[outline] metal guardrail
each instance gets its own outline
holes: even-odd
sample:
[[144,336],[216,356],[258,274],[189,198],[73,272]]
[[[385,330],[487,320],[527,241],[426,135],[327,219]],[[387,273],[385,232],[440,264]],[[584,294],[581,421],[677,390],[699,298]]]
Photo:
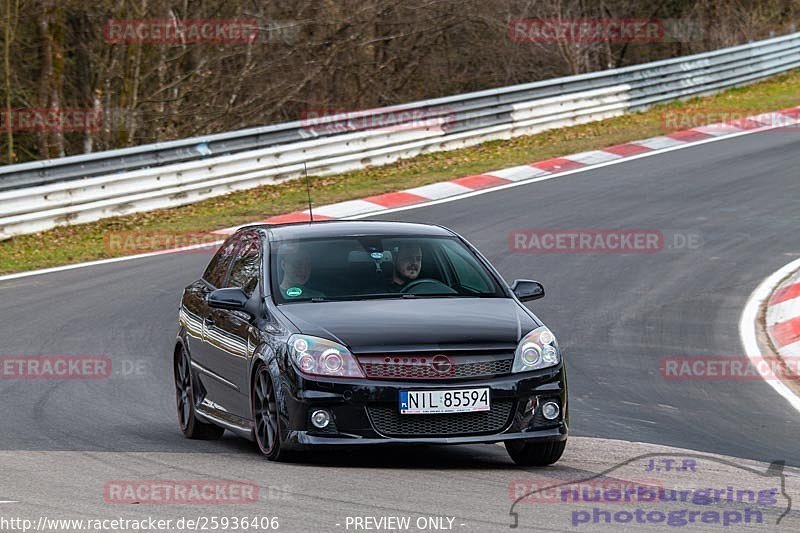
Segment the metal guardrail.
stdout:
[[[311,174],[324,175],[389,163],[398,159],[439,150],[446,150],[597,120],[647,108],[653,104],[712,93],[728,87],[744,85],[800,66],[800,33],[696,55],[615,69],[333,116],[320,121],[308,120],[143,146],[0,167],[0,239],[44,230],[60,225],[93,221],[106,217],[182,205],[234,191],[295,178],[302,174],[305,161]],[[353,122],[354,115],[371,117],[369,122],[392,121],[394,128],[372,128]],[[426,124],[421,127],[413,117],[425,116]]]

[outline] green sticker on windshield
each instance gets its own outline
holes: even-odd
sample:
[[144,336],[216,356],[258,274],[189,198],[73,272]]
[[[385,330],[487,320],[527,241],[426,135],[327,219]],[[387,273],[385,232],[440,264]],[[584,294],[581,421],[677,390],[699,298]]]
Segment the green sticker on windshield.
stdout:
[[286,290],[286,295],[290,297],[296,297],[301,295],[303,290],[298,287],[292,287]]

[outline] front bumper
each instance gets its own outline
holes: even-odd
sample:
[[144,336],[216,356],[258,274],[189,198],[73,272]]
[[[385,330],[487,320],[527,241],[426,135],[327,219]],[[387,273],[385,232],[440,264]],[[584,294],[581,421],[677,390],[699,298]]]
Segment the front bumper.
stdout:
[[[312,379],[295,374],[285,381],[286,388],[284,416],[286,443],[290,448],[308,445],[444,444],[488,443],[520,439],[546,441],[556,441],[567,439],[569,420],[565,373],[563,366],[552,369],[489,378],[443,381],[400,381]],[[399,390],[426,390],[465,389],[483,387],[490,388],[492,412],[437,415],[400,415],[398,407]],[[331,415],[331,424],[321,431],[310,423],[310,414],[317,409],[326,409]],[[541,405],[548,400],[558,402],[562,412],[556,420],[548,421],[541,415]]]

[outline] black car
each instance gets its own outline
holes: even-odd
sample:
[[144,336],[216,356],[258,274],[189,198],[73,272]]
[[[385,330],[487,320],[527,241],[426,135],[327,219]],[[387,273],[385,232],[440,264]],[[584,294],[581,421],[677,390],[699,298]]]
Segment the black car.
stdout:
[[173,353],[179,425],[187,438],[218,439],[226,429],[255,441],[268,459],[281,460],[292,450],[318,446],[429,443],[453,444],[503,442],[514,462],[524,465],[544,465],[556,462],[563,453],[568,433],[567,385],[563,360],[555,337],[522,302],[542,297],[545,289],[536,281],[516,280],[510,289],[489,262],[462,237],[441,226],[368,220],[245,226],[224,242],[200,279],[185,288],[180,309],[180,328]]

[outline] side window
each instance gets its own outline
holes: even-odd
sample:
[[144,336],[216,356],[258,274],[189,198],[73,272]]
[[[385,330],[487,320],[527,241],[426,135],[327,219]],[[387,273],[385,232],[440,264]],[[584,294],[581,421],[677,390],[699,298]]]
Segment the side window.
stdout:
[[230,265],[233,259],[237,246],[239,242],[239,238],[231,238],[222,245],[210,262],[202,278],[216,288],[221,288],[223,284]]
[[240,287],[248,296],[252,296],[258,284],[259,276],[261,265],[261,246],[259,238],[253,234],[247,234],[240,241],[241,245],[237,251],[236,257],[233,263],[229,280],[227,285],[230,287]]

